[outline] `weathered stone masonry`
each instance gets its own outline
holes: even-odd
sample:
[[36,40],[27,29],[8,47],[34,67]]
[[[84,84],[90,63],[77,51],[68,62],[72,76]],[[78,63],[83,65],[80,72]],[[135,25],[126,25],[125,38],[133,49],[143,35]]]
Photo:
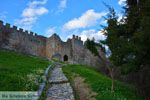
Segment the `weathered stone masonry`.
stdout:
[[[2,48],[15,51],[18,52],[44,57],[49,59],[56,58],[62,61],[67,61],[71,63],[78,64],[84,64],[93,66],[99,69],[100,67],[104,66],[104,62],[102,62],[101,58],[93,55],[89,50],[84,47],[83,42],[80,37],[73,35],[72,39],[68,39],[67,42],[63,42],[58,35],[54,34],[51,37],[47,38],[43,36],[38,35],[35,33],[22,30],[24,29],[19,28],[19,31],[16,26],[10,27],[10,24],[6,23],[5,26],[1,20],[0,22],[0,48]],[[104,55],[102,51],[100,50],[99,52],[101,57],[104,57]]]
[[10,24],[6,23],[6,26],[5,24],[4,26],[2,21],[0,21],[0,47],[3,48],[16,51],[18,52],[30,54],[38,56],[45,57],[46,55],[46,50],[45,52],[46,46],[46,38],[42,36],[38,36],[38,35],[33,33],[33,32],[28,33],[28,31],[22,31],[24,30],[20,28],[18,31],[16,26],[10,27]]

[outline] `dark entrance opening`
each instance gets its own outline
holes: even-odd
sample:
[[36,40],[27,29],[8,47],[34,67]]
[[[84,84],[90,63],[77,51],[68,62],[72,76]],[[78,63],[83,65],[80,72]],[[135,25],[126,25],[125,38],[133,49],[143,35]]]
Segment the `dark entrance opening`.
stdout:
[[68,61],[68,56],[66,55],[64,55],[64,61]]

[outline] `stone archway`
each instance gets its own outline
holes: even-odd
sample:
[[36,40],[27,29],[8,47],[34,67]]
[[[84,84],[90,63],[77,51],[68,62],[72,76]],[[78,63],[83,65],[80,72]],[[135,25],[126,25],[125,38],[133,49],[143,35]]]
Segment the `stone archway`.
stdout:
[[52,59],[59,60],[60,62],[61,58],[61,55],[59,53],[55,53],[52,57]]
[[63,61],[68,61],[68,57],[69,56],[65,55],[64,54]]

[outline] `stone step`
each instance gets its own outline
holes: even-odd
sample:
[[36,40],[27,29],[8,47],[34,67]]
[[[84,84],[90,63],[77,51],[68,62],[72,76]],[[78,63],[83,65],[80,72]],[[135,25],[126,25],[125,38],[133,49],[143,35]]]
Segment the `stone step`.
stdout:
[[49,83],[59,83],[68,82],[68,80],[64,74],[63,75],[62,68],[54,68],[54,69],[51,74],[51,78],[49,79]]
[[46,100],[74,100],[73,90],[72,89],[69,83],[65,83],[61,84],[52,84],[51,88],[49,88],[47,98]]
[[53,84],[58,84],[69,83],[69,81],[56,81],[54,82],[52,81],[48,83]]
[[71,86],[68,80],[64,74],[62,70],[61,65],[56,64],[55,68],[52,70],[50,79],[49,80],[50,87],[49,88],[47,92],[47,96],[46,100],[75,100],[74,97],[73,91]]

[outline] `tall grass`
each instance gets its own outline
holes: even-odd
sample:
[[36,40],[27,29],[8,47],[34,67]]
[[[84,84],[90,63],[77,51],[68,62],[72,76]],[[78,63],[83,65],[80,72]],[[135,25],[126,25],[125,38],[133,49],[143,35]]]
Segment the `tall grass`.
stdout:
[[41,59],[43,58],[34,57],[26,55],[20,54],[10,51],[8,51],[0,50],[0,91],[28,91],[37,90],[40,82],[42,81],[42,75],[44,74],[44,70],[48,67],[49,63],[49,61],[47,60]]
[[96,100],[139,100],[143,99],[141,97],[137,95],[136,90],[133,86],[129,85],[126,84],[118,81],[115,81],[115,89],[113,94],[111,91],[111,79],[96,71],[91,68],[86,67],[88,66],[78,65],[68,65],[63,67],[63,70],[67,77],[70,79],[71,83],[73,82],[73,78],[75,77],[74,75],[76,74],[84,78],[85,79],[85,83],[87,83],[90,87],[92,90],[93,91],[97,93],[96,97],[95,95]]

